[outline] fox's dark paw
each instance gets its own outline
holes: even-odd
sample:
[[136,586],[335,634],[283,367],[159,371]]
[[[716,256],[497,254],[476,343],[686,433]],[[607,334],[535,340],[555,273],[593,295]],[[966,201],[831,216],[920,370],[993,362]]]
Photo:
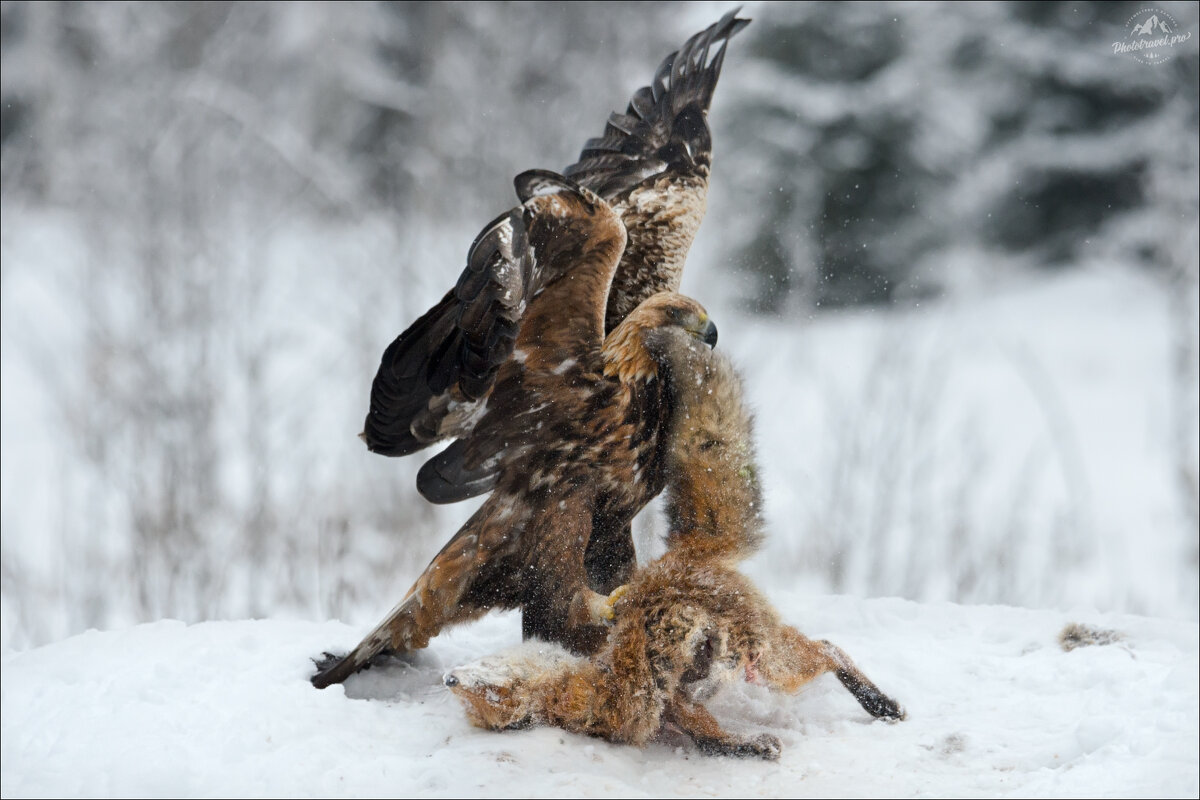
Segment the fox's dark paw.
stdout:
[[[904,709],[898,702],[883,693],[859,671],[851,666],[836,671],[837,677],[854,696],[863,708],[874,717],[896,721],[905,719],[906,713]],[[828,643],[824,643],[829,647],[834,649],[847,664],[849,660],[845,655]]]
[[903,706],[896,701],[881,692],[875,691],[865,693],[858,698],[863,708],[874,717],[894,721],[905,720],[906,712]]
[[747,757],[752,756],[772,761],[779,760],[782,749],[781,741],[775,736],[770,734],[761,734],[743,746],[746,752],[738,752],[738,756]]

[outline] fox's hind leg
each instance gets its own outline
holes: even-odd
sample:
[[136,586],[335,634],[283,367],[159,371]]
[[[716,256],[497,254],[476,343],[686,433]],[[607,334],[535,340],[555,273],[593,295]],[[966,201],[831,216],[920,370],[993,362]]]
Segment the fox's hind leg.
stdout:
[[723,729],[715,718],[703,705],[691,701],[677,693],[674,698],[665,705],[662,721],[673,724],[693,739],[701,751],[707,755],[725,755],[739,757],[755,757],[767,760],[778,760],[781,750],[781,744],[777,737],[767,734],[750,737],[740,737]]
[[809,639],[792,626],[782,625],[775,632],[768,650],[747,666],[747,680],[764,683],[773,689],[793,693],[820,674],[832,671],[868,713],[875,717],[900,720],[905,718],[905,710],[900,704],[885,694],[859,669],[845,652],[829,641]]

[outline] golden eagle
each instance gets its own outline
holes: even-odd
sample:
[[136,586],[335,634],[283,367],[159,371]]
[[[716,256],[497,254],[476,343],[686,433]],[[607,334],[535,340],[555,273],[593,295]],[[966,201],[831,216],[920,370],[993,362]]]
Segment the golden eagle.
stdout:
[[544,171],[525,172],[515,180],[521,206],[497,218],[476,238],[457,286],[386,349],[375,381],[363,437],[373,452],[403,456],[445,439],[457,440],[420,470],[417,488],[433,502],[451,502],[491,491],[491,495],[421,575],[402,603],[351,654],[322,670],[312,680],[317,687],[339,682],[384,650],[404,651],[422,647],[446,624],[470,619],[494,607],[522,607],[524,631],[590,653],[602,643],[604,631],[591,623],[604,594],[629,578],[635,561],[629,522],[663,488],[662,433],[670,409],[671,365],[655,348],[655,330],[677,326],[714,345],[716,330],[699,304],[673,293],[705,206],[712,140],[705,120],[729,38],[748,23],[731,12],[663,60],[651,85],[636,92],[625,114],[612,114],[602,137],[588,141],[579,160],[560,176]]

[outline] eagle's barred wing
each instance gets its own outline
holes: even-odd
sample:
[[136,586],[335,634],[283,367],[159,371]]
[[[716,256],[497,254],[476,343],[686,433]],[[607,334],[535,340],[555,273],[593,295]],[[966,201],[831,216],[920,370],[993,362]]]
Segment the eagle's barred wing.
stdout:
[[454,289],[396,339],[384,353],[372,387],[370,405],[362,436],[371,452],[403,457],[447,436],[450,428],[463,428],[491,389],[500,367],[511,355],[524,312],[532,275],[532,264],[520,208],[502,214],[481,232],[469,250],[467,265]]
[[[651,178],[669,171],[693,171],[700,161],[706,168],[711,162],[711,143],[704,117],[710,105],[723,63],[727,41],[751,21],[735,16],[740,9],[735,9],[711,26],[690,38],[681,49],[668,55],[660,65],[651,84],[636,90],[624,114],[613,112],[601,137],[589,139],[582,150],[579,160],[565,169],[563,173],[610,201],[625,195],[636,186]],[[710,50],[718,42],[720,47],[710,61]]]

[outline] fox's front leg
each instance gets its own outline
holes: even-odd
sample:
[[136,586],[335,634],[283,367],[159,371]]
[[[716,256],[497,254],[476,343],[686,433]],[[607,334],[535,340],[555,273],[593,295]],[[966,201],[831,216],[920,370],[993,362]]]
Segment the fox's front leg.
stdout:
[[673,724],[693,739],[701,751],[707,755],[725,755],[739,757],[755,757],[767,760],[778,760],[781,750],[781,744],[777,737],[766,733],[751,737],[742,737],[726,731],[705,707],[677,694],[666,704],[662,720]]
[[901,720],[905,718],[906,711],[899,703],[882,692],[854,663],[846,653],[835,645],[825,640],[811,640],[791,626],[782,625],[777,629],[767,650],[747,665],[747,679],[753,682],[761,682],[773,689],[793,693],[817,676],[832,671],[866,711],[874,717]]

